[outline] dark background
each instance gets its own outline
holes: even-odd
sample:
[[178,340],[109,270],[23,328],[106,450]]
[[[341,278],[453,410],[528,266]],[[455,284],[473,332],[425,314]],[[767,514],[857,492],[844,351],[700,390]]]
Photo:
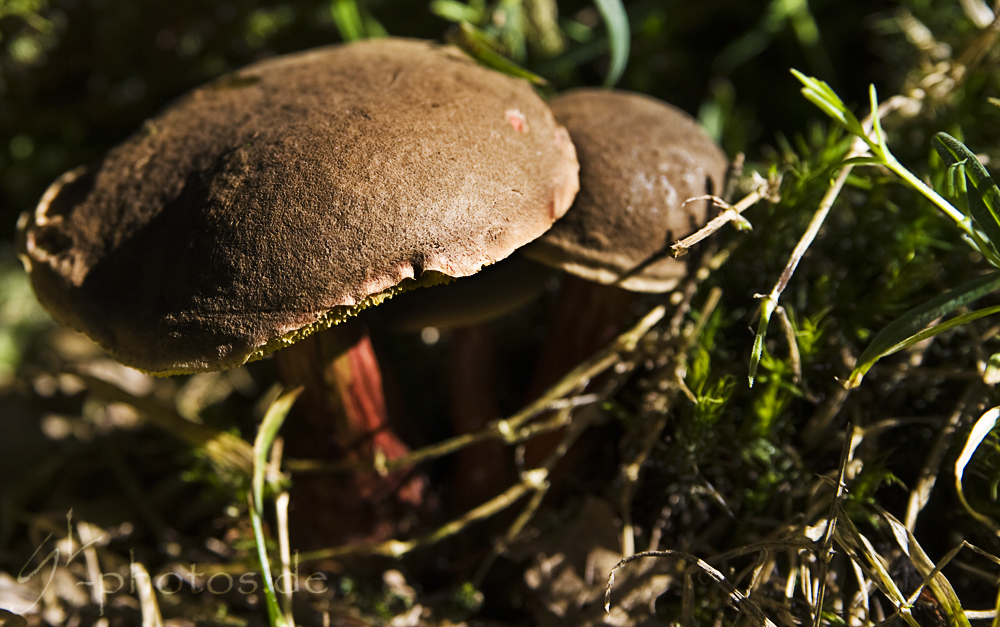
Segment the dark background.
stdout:
[[[6,0],[0,4],[0,100],[0,225],[0,236],[9,237],[18,213],[32,207],[50,181],[67,169],[98,158],[168,102],[191,87],[260,58],[340,41],[328,1],[268,2],[257,0]],[[774,4],[763,0],[646,1],[625,2],[633,32],[632,56],[620,87],[658,96],[694,114],[707,102],[736,103],[724,143],[729,153],[744,150],[754,159],[759,142],[772,142],[776,132],[801,130],[816,111],[800,96],[787,68],[798,67],[830,82],[848,102],[863,102],[869,82],[891,91],[897,52],[881,35],[898,3],[885,1],[814,1],[809,7],[820,32],[818,43],[802,42],[792,19],[774,15]],[[560,16],[593,25],[595,42],[571,42],[566,53],[553,59],[531,54],[524,62],[550,80],[553,89],[600,84],[608,67],[603,27],[592,4],[575,0],[560,2]],[[425,2],[372,0],[365,7],[391,35],[440,39],[451,24],[433,14]],[[954,21],[964,20],[956,3]],[[905,53],[905,44],[897,33],[898,48]],[[929,17],[942,20],[941,9]]]

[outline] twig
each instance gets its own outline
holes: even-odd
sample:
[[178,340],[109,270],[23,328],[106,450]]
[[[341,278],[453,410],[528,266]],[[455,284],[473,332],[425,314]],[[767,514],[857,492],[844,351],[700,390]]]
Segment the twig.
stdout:
[[[490,552],[477,569],[472,579],[473,585],[478,588],[495,561],[517,537],[534,516],[548,491],[550,485],[547,481],[543,486],[536,490],[532,498],[506,532],[503,539],[495,544]],[[592,413],[575,421],[559,443],[545,459],[539,468],[551,472],[576,440],[595,420]],[[604,397],[609,397],[619,387],[621,382],[615,382],[606,386]],[[569,408],[560,412],[567,414],[563,421],[569,421]]]
[[522,473],[520,482],[494,498],[440,527],[436,530],[419,538],[406,541],[392,540],[376,543],[356,543],[304,553],[300,555],[301,560],[306,562],[360,554],[377,555],[396,558],[420,548],[432,545],[463,530],[475,522],[488,518],[512,505],[529,492],[543,492],[548,489],[548,476],[551,469],[572,443],[589,425],[588,421],[577,421],[569,430],[563,440],[542,466]]
[[395,539],[374,543],[355,543],[300,553],[300,561],[307,562],[343,557],[349,555],[374,555],[397,558],[416,549],[431,545],[462,530],[475,522],[488,518],[512,505],[529,492],[536,489],[546,481],[547,474],[544,470],[540,472],[528,471],[522,475],[522,481],[497,496],[440,527],[436,530],[419,538],[403,541]]
[[[520,533],[534,515],[540,505],[548,487],[538,491],[506,533],[504,539],[496,544],[491,552],[478,569],[473,579],[473,583],[478,586],[482,581],[495,560]],[[667,332],[670,337],[676,337],[683,321],[689,310],[701,273],[696,270],[685,283],[681,291],[682,298],[669,322]],[[624,384],[634,367],[634,362],[629,367],[623,368],[624,363],[614,369],[614,376],[604,383],[600,392],[593,395],[595,402],[609,398]],[[721,296],[721,290],[715,287],[710,293],[703,312],[693,330],[687,337],[689,343],[697,336],[711,312],[717,305]],[[551,470],[559,460],[564,456],[572,442],[568,435],[546,459],[542,466]],[[561,411],[561,415],[547,422],[552,422],[551,426],[544,423],[534,423],[523,430],[532,430],[540,428],[544,425],[546,429],[559,428],[567,423],[570,413]],[[691,394],[684,384],[682,375],[677,374],[676,378],[679,385],[687,394]],[[706,253],[700,261],[703,267],[711,255]],[[588,426],[584,424],[572,438],[574,439]],[[655,442],[655,437],[650,446],[650,452]],[[662,426],[657,432],[662,431]]]
[[856,447],[855,439],[862,437],[860,432],[848,425],[844,438],[836,487],[830,509],[827,526],[822,542],[822,552],[820,556],[820,571],[816,601],[813,607],[813,627],[820,627],[827,582],[827,577],[834,552],[833,546],[836,529],[842,503],[847,493],[846,479],[847,469]]
[[714,205],[724,209],[722,213],[714,218],[699,230],[674,244],[670,248],[672,256],[676,258],[686,254],[689,249],[711,235],[729,222],[736,222],[743,228],[749,228],[749,222],[742,218],[741,213],[761,200],[766,200],[776,204],[780,199],[778,192],[781,180],[780,175],[771,179],[764,179],[754,172],[754,190],[735,205],[731,205],[717,196],[700,196],[689,199],[684,203],[700,200],[708,199],[712,200]]
[[[569,413],[581,403],[562,403],[560,414],[552,420],[561,426],[569,422],[570,427],[560,443],[539,467],[522,473],[520,482],[499,495],[426,535],[406,541],[393,539],[376,543],[357,543],[299,554],[303,562],[354,555],[377,555],[396,558],[413,551],[431,545],[460,532],[472,524],[490,517],[511,506],[527,494],[532,493],[534,497],[506,534],[512,540],[530,520],[549,487],[548,478],[551,471],[572,444],[586,429],[595,417],[572,421],[568,418]],[[499,440],[516,441],[520,432],[533,426],[520,427],[529,419],[550,409],[552,403],[586,386],[593,377],[616,364],[626,364],[624,356],[635,350],[640,340],[666,314],[663,305],[652,310],[632,328],[571,372],[536,401],[507,420],[499,421],[480,433],[501,433]],[[620,380],[606,386],[594,400],[607,398],[621,385],[634,365],[615,370]],[[416,452],[407,458],[399,458],[395,463],[412,464],[414,456],[430,449],[443,450],[457,440],[463,440],[462,446],[471,438],[460,436]],[[490,564],[486,563],[480,570],[484,574]],[[430,459],[426,454],[418,459]],[[449,452],[458,448],[447,448]]]
[[[793,250],[778,280],[769,295],[762,297],[776,304],[781,294],[789,282],[806,251],[814,240],[845,183],[853,168],[852,164],[847,164],[842,169],[822,199],[806,230]],[[862,140],[856,139],[846,159],[858,157],[869,151],[867,146]]]
[[[722,573],[707,562],[690,553],[679,551],[649,551],[632,555],[621,560],[611,571],[605,595],[605,610],[610,614],[611,600],[611,592],[617,572],[630,562],[645,558],[668,558],[684,562],[695,566],[715,580],[727,593],[735,606],[741,611],[746,613],[757,626],[775,627],[775,623],[765,616],[758,606],[746,597],[729,582]],[[744,548],[751,552],[808,548],[812,546],[812,542],[793,541],[789,542],[775,542],[761,543]],[[732,557],[732,552],[712,558],[712,562],[721,562]]]
[[[819,232],[828,214],[846,182],[854,166],[852,163],[845,163],[823,197],[806,230],[794,248],[777,282],[769,294],[757,294],[756,297],[762,299],[760,310],[761,321],[756,335],[750,369],[750,386],[752,387],[758,360],[762,350],[768,322],[778,303],[781,295],[791,279],[799,263]],[[872,132],[876,116],[878,119],[909,102],[904,98],[890,98],[867,116],[861,124],[866,135]],[[870,138],[859,136],[854,139],[844,161],[864,156],[871,150]],[[895,170],[899,175],[912,183],[913,175],[905,176],[908,172],[904,170],[900,172]],[[923,184],[914,179],[916,187]],[[928,193],[937,196],[932,190],[926,189]],[[944,205],[951,207],[945,201]]]
[[801,358],[797,343],[795,331],[784,307],[780,306],[775,308],[785,334],[786,340],[789,346],[789,358],[791,363],[793,374],[793,383],[798,384],[802,381],[802,367]]

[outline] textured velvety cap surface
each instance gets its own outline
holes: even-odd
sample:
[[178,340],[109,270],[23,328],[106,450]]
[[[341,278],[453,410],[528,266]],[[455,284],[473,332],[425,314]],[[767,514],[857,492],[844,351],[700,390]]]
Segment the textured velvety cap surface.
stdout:
[[578,187],[576,155],[567,134],[527,83],[480,67],[456,49],[413,40],[385,39],[313,50],[254,64],[183,96],[93,168],[68,172],[50,187],[34,213],[21,216],[18,247],[39,298],[56,319],[89,335],[122,362],[156,374],[232,368],[381,298],[408,279],[427,284],[439,276],[468,276],[542,234],[568,208]]
[[690,197],[721,193],[728,164],[725,155],[688,114],[651,97],[617,91],[582,89],[561,94],[550,103],[558,121],[568,129],[576,147],[580,164],[581,189],[570,211],[544,235],[525,249],[525,255],[582,277],[605,284],[616,283],[632,291],[659,292],[671,290],[685,274],[685,263],[666,256],[629,275],[634,269],[651,260],[667,246],[691,233],[705,223],[708,200],[682,204]]

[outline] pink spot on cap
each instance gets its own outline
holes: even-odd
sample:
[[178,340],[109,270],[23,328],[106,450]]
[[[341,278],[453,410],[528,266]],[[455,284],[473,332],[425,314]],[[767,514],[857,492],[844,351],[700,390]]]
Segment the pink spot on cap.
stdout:
[[518,110],[512,109],[506,111],[505,115],[508,123],[518,132],[523,132],[527,131],[527,121],[525,115]]

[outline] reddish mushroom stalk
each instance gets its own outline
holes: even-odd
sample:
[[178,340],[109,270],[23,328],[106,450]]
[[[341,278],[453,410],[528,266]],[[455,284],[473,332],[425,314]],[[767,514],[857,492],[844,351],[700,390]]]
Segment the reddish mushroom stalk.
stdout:
[[[496,387],[496,339],[489,324],[478,324],[454,329],[452,333],[452,347],[448,355],[448,374],[450,409],[453,429],[459,434],[475,432],[485,427],[488,423],[501,417]],[[456,458],[455,480],[451,487],[451,506],[457,511],[465,511],[484,502],[510,486],[512,454],[503,442],[489,441],[460,450]]]
[[366,328],[360,321],[351,320],[337,328],[311,336],[275,355],[282,382],[289,386],[304,385],[304,392],[282,431],[288,456],[358,462],[371,468],[348,473],[347,479],[325,476],[304,476],[296,478],[292,490],[297,502],[309,502],[311,497],[335,498],[340,515],[330,516],[325,508],[299,508],[295,523],[306,534],[314,528],[324,528],[323,541],[328,543],[332,538],[384,540],[395,531],[394,520],[398,520],[402,511],[421,506],[427,481],[423,475],[414,475],[411,468],[400,468],[383,475],[374,471],[377,459],[394,460],[408,454],[409,448],[397,434],[387,408],[381,370]]
[[[581,189],[571,209],[547,233],[524,249],[526,256],[568,272],[550,318],[530,391],[534,398],[573,366],[612,338],[624,321],[635,292],[662,293],[674,289],[686,272],[685,263],[662,254],[668,244],[689,234],[706,221],[708,201],[685,201],[721,190],[727,167],[726,157],[690,116],[667,104],[646,96],[616,91],[581,89],[558,96],[550,102],[557,119],[567,127],[576,145],[581,166]],[[529,443],[526,463],[543,459],[555,440],[551,437]]]
[[[445,377],[448,383],[449,411],[454,432],[460,434],[476,432],[501,416],[496,385],[497,369],[497,343],[492,322],[526,306],[540,297],[556,271],[516,254],[475,274],[431,291],[416,291],[401,295],[380,308],[376,316],[384,329],[397,333],[414,333],[427,327],[450,328],[451,334]],[[450,488],[451,507],[460,512],[479,504],[509,486],[513,457],[505,444],[491,442],[460,450],[456,455],[456,468]]]
[[[568,274],[564,278],[547,318],[546,329],[526,396],[529,402],[537,398],[575,366],[601,348],[618,335],[628,318],[630,307],[637,297],[635,293],[615,286],[599,284]],[[524,461],[527,468],[537,467],[562,439],[564,433],[560,430],[539,435],[526,444]]]

